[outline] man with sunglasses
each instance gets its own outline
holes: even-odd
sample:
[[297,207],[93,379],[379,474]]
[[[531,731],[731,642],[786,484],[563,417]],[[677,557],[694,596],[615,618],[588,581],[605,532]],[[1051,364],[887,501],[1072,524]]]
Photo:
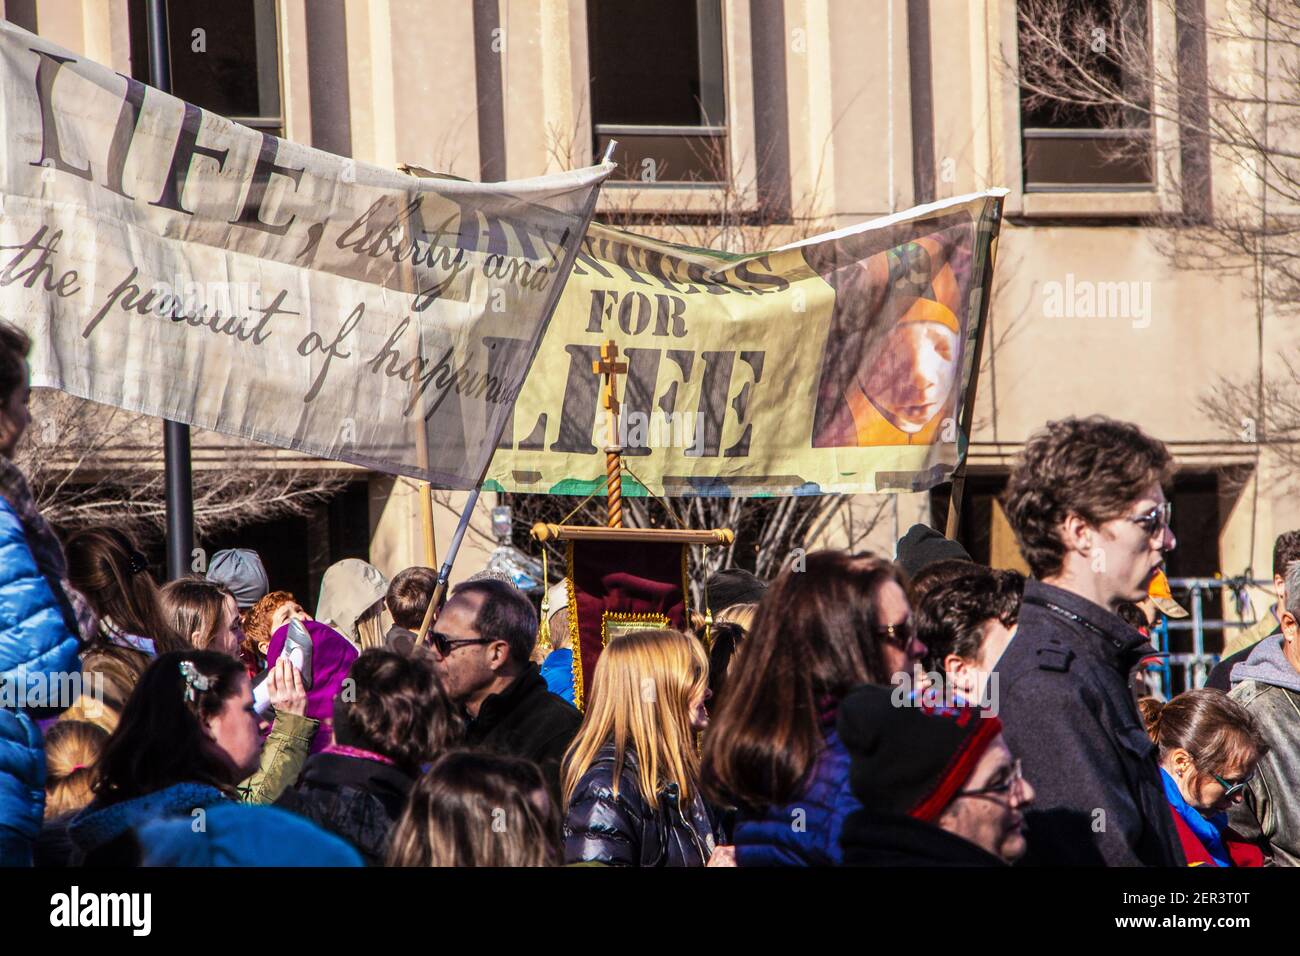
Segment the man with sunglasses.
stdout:
[[997,663],[999,710],[1010,750],[1020,759],[1039,796],[1027,818],[1030,862],[1061,865],[1182,865],[1185,861],[1165,799],[1155,752],[1128,687],[1138,662],[1155,651],[1146,638],[1116,615],[1120,605],[1145,599],[1150,582],[1175,544],[1162,485],[1171,477],[1174,462],[1164,445],[1130,424],[1097,416],[1052,422],[1030,437],[1008,484],[1003,506],[1033,577],[1025,582],[1016,636]]
[[1257,723],[1260,735],[1269,746],[1246,790],[1244,800],[1228,810],[1231,826],[1245,837],[1256,840],[1271,854],[1274,865],[1300,866],[1300,801],[1295,782],[1300,779],[1300,560],[1290,562],[1285,575],[1285,608],[1281,614],[1281,635],[1264,638],[1255,645],[1245,662],[1236,666],[1231,674],[1235,684],[1230,697],[1245,707]]
[[466,745],[531,760],[540,766],[553,796],[558,802],[560,763],[581,722],[581,712],[549,691],[536,663],[530,660],[537,636],[538,618],[529,600],[516,588],[505,582],[485,578],[458,584],[440,612],[430,635],[431,649],[445,690],[464,710],[467,720]]

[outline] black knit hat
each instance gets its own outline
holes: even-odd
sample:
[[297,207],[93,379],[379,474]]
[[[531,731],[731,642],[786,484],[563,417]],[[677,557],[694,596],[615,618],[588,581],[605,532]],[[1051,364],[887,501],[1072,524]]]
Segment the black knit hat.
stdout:
[[941,560],[954,558],[969,561],[974,560],[962,545],[945,537],[937,531],[923,524],[918,523],[912,526],[898,542],[896,552],[896,562],[907,574],[910,579],[926,566]]
[[1000,720],[975,706],[931,707],[903,696],[901,691],[878,685],[862,685],[840,702],[837,721],[839,735],[851,755],[850,783],[853,793],[867,810],[879,813],[903,815],[933,824],[964,786],[990,742],[1003,731]]
[[760,601],[768,585],[754,574],[738,567],[717,571],[707,579],[708,604],[711,609],[715,613],[733,605],[755,603]]

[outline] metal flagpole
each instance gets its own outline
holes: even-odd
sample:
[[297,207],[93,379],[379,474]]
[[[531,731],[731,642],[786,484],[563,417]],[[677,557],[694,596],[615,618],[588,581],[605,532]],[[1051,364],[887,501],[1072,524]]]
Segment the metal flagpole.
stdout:
[[944,536],[957,541],[960,529],[960,519],[968,459],[970,454],[969,443],[972,437],[976,394],[979,377],[990,302],[993,289],[993,272],[1002,216],[1002,201],[998,199],[996,213],[989,227],[991,233],[982,272],[983,287],[978,318],[978,333],[975,337],[970,377],[959,413],[958,427],[959,437],[965,436],[967,443],[966,453],[953,475]]
[[[424,646],[429,632],[448,590],[450,574],[463,538],[467,529],[491,464],[492,456],[488,455],[461,514],[457,528],[449,544],[444,561],[439,572],[433,595],[428,605],[415,642],[416,646]],[[593,190],[582,216],[582,228],[585,233],[593,217],[600,189],[598,184]],[[553,314],[563,287],[563,283],[557,283],[552,290],[546,313],[547,318],[542,330],[543,336]],[[580,236],[565,263],[565,267],[559,274],[567,278],[581,240]],[[602,162],[609,163],[617,143],[611,140],[607,146]],[[504,419],[492,444],[494,448],[505,423]],[[540,334],[536,345],[540,346],[542,336]]]
[[[166,420],[164,435],[166,507],[167,515],[167,577],[174,580],[189,572],[193,543],[193,503],[190,431],[187,424]],[[171,93],[171,82],[166,4],[165,0],[147,0],[147,23],[150,85],[165,93]]]

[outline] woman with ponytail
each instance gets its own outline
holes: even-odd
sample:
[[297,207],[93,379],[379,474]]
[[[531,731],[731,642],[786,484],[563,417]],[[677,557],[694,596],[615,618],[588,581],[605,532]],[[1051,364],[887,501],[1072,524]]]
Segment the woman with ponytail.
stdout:
[[155,655],[186,647],[188,635],[178,636],[166,620],[157,583],[150,572],[146,558],[127,534],[112,527],[86,529],[72,536],[67,543],[68,572],[71,585],[86,598],[98,621],[98,629],[81,653],[85,685],[97,689],[94,695],[86,694],[67,712],[67,719],[88,720],[112,732],[130,694]]
[[1263,866],[1263,851],[1228,828],[1227,809],[1242,799],[1259,761],[1268,750],[1249,711],[1220,691],[1207,688],[1187,691],[1164,703],[1148,696],[1138,703],[1149,734],[1158,747],[1162,782],[1188,864],[1227,867]]
[[60,720],[53,724],[45,736],[44,746],[46,767],[44,823],[33,850],[36,867],[65,867],[71,865],[75,853],[67,832],[69,819],[93,801],[98,760],[109,735],[102,727],[89,722],[77,720]]

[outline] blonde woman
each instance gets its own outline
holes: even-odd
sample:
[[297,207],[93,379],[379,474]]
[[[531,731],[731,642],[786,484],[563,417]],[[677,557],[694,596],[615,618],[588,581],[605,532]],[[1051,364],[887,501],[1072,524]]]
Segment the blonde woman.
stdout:
[[721,699],[727,676],[740,657],[742,646],[752,627],[758,604],[738,604],[727,607],[717,615],[712,626],[709,659],[710,714],[715,712]]
[[705,804],[700,793],[695,735],[707,725],[708,663],[700,641],[673,630],[651,630],[616,636],[605,648],[596,667],[585,719],[565,758],[563,776],[565,862],[631,866],[692,866],[723,865],[731,859],[730,848],[723,848],[716,816]]
[[74,850],[68,834],[68,823],[73,815],[91,803],[96,775],[95,765],[109,737],[109,732],[97,724],[79,720],[60,720],[51,726],[45,736],[44,747],[46,768],[44,822],[33,849],[34,862],[37,867],[67,867],[73,864]]

